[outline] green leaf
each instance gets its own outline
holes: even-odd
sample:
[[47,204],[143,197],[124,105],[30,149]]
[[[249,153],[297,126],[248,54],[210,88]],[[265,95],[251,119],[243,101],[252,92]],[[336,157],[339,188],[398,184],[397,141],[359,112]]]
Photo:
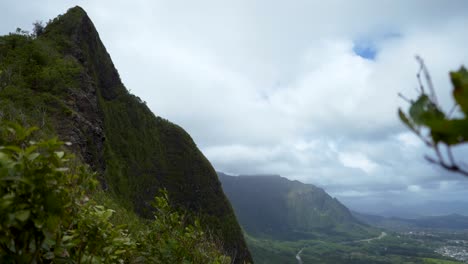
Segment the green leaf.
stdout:
[[45,253],[43,256],[45,259],[50,260],[54,259],[55,256],[54,252],[48,251],[50,252]]
[[32,153],[27,156],[28,160],[32,161],[33,160],[40,156],[40,154],[36,152],[34,153]]
[[431,135],[435,142],[442,142],[448,145],[453,145],[462,143],[468,141],[468,119],[453,119],[451,120],[445,119],[441,120],[434,120],[428,124],[431,131]]
[[62,241],[64,241],[65,242],[75,238],[75,236],[71,235],[65,235],[64,237],[63,235]]
[[64,152],[62,151],[56,151],[55,153],[58,158],[60,159],[64,157]]
[[110,209],[108,209],[104,211],[102,215],[102,216],[104,220],[108,220],[112,215],[114,211]]
[[121,250],[117,250],[113,253],[117,255],[122,254],[126,252],[126,250],[120,249]]
[[1,149],[3,150],[7,150],[10,151],[14,153],[18,153],[21,152],[21,148],[20,148],[16,146],[5,146]]
[[44,224],[44,219],[42,218],[35,218],[34,220],[33,218],[34,225],[36,228],[41,229],[43,228]]
[[37,149],[37,146],[33,145],[32,145],[28,147],[27,147],[24,152],[26,153],[24,154],[30,154]]
[[399,108],[398,110],[398,114],[401,121],[412,130],[416,132],[416,130],[413,124],[412,123],[402,110]]
[[453,94],[453,96],[455,100],[459,105],[465,115],[468,115],[468,71],[464,68],[463,67],[457,72],[451,72],[450,74],[452,83],[454,87]]
[[17,211],[15,214],[15,218],[23,222],[27,220],[30,216],[30,210],[20,210],[22,211]]
[[426,108],[429,102],[429,99],[427,95],[424,94],[419,97],[417,101],[412,104],[409,111],[410,116],[415,123],[419,125],[424,124],[424,121],[423,116]]
[[40,128],[33,126],[35,127],[31,127],[25,131],[25,134],[28,136],[30,136],[33,132],[38,130]]
[[411,108],[410,106],[409,112],[410,116],[414,123],[414,124],[419,125],[428,126],[430,122],[436,120],[440,120],[445,118],[444,113],[440,110],[438,108],[430,99],[426,94],[422,94],[416,102],[412,103]]
[[4,177],[0,178],[0,181],[15,181],[20,182],[31,185],[33,184],[28,180],[24,178],[15,176],[12,176],[8,177]]
[[60,223],[60,218],[54,215],[50,215],[46,221],[46,225],[49,230],[55,230]]

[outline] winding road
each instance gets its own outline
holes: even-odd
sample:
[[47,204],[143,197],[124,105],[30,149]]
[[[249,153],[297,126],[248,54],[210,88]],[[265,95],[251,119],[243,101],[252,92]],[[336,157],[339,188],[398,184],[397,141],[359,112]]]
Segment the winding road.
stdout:
[[[369,243],[374,240],[379,240],[387,236],[387,233],[385,232],[381,232],[381,233],[379,236],[371,238],[359,240],[355,240],[351,241],[342,242],[343,244],[359,242],[367,242]],[[305,248],[304,246],[296,255],[296,259],[298,260],[298,264],[303,264],[303,262],[300,255]]]
[[387,237],[387,233],[385,232],[381,232],[381,234],[377,237],[367,239],[357,240],[346,242],[343,243],[347,243],[362,242],[370,242],[374,240],[379,240],[385,237],[386,235]]
[[297,259],[299,264],[303,264],[302,260],[300,256],[300,255],[304,249],[303,247],[296,255],[296,259]]

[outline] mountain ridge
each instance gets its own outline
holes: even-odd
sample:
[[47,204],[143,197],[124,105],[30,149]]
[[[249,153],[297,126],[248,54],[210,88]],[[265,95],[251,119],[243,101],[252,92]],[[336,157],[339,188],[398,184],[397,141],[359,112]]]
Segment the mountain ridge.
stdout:
[[352,211],[353,215],[358,219],[370,225],[395,231],[424,230],[468,230],[468,216],[454,213],[453,214],[438,216],[426,216],[415,218],[389,217],[362,213]]
[[223,188],[231,203],[241,224],[247,233],[260,237],[265,235],[282,239],[307,239],[330,233],[345,237],[352,233],[362,233],[359,237],[367,237],[369,233],[367,224],[362,223],[354,217],[349,209],[336,199],[327,194],[323,189],[311,184],[305,184],[298,181],[292,181],[280,176],[257,176],[253,175],[245,176],[230,176],[221,172],[217,172],[223,186]]
[[200,217],[203,225],[208,231],[222,242],[225,251],[236,263],[251,262],[251,257],[231,206],[224,194],[214,169],[189,135],[181,127],[154,115],[141,99],[129,93],[122,83],[120,77],[91,20],[83,9],[77,6],[49,22],[40,35],[34,37],[11,34],[3,37],[0,42],[0,112],[3,118],[31,126],[39,126],[47,134],[58,134],[61,139],[72,143],[71,149],[84,162],[97,172],[103,188],[144,217],[151,217],[151,203],[160,188],[166,188],[173,204]]

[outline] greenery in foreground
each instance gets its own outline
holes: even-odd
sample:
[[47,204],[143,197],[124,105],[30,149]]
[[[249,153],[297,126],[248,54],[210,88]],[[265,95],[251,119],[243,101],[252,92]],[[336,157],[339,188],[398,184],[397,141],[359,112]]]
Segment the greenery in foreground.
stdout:
[[220,253],[220,246],[216,244],[203,232],[198,220],[190,224],[186,217],[169,206],[168,195],[164,190],[154,201],[155,213],[152,221],[142,219],[122,207],[105,193],[99,190],[95,175],[76,161],[63,147],[63,143],[55,139],[33,141],[32,135],[36,128],[27,129],[12,123],[1,127],[0,136],[0,263],[7,263],[221,263],[230,263],[230,259]]
[[[450,72],[450,76],[453,87],[452,95],[455,102],[454,106],[448,111],[444,111],[439,104],[429,73],[423,61],[420,57],[416,57],[420,65],[420,71],[417,76],[419,81],[419,97],[415,100],[409,100],[400,95],[409,102],[410,106],[407,114],[399,108],[398,113],[401,121],[429,147],[434,150],[435,156],[424,156],[430,162],[438,165],[446,170],[455,172],[468,177],[468,169],[466,165],[458,160],[454,156],[452,152],[452,148],[468,143],[468,70],[462,66],[458,71]],[[426,81],[426,85],[424,85],[420,78],[421,72],[424,76]]]

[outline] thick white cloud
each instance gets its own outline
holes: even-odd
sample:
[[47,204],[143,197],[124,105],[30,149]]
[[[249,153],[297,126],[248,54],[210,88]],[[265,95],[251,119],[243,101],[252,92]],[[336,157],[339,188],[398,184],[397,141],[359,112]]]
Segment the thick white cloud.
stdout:
[[[188,1],[63,1],[55,0],[38,3],[27,1],[3,1],[0,5],[0,34],[12,31],[18,26],[27,29],[32,21],[50,19],[73,5],[82,5],[93,20],[127,87],[147,102],[154,112],[180,125],[186,129],[218,170],[239,174],[272,173],[320,185],[333,194],[358,207],[357,196],[380,201],[404,199],[422,200],[443,194],[451,199],[467,199],[458,189],[465,179],[448,174],[424,161],[422,156],[429,151],[399,123],[396,114],[397,106],[407,106],[396,94],[401,92],[409,97],[415,96],[417,66],[413,55],[420,54],[426,61],[444,108],[451,107],[449,72],[468,62],[466,26],[468,22],[468,5],[466,1],[326,1]],[[363,58],[352,51],[356,44],[370,45],[376,52],[374,61]]]

